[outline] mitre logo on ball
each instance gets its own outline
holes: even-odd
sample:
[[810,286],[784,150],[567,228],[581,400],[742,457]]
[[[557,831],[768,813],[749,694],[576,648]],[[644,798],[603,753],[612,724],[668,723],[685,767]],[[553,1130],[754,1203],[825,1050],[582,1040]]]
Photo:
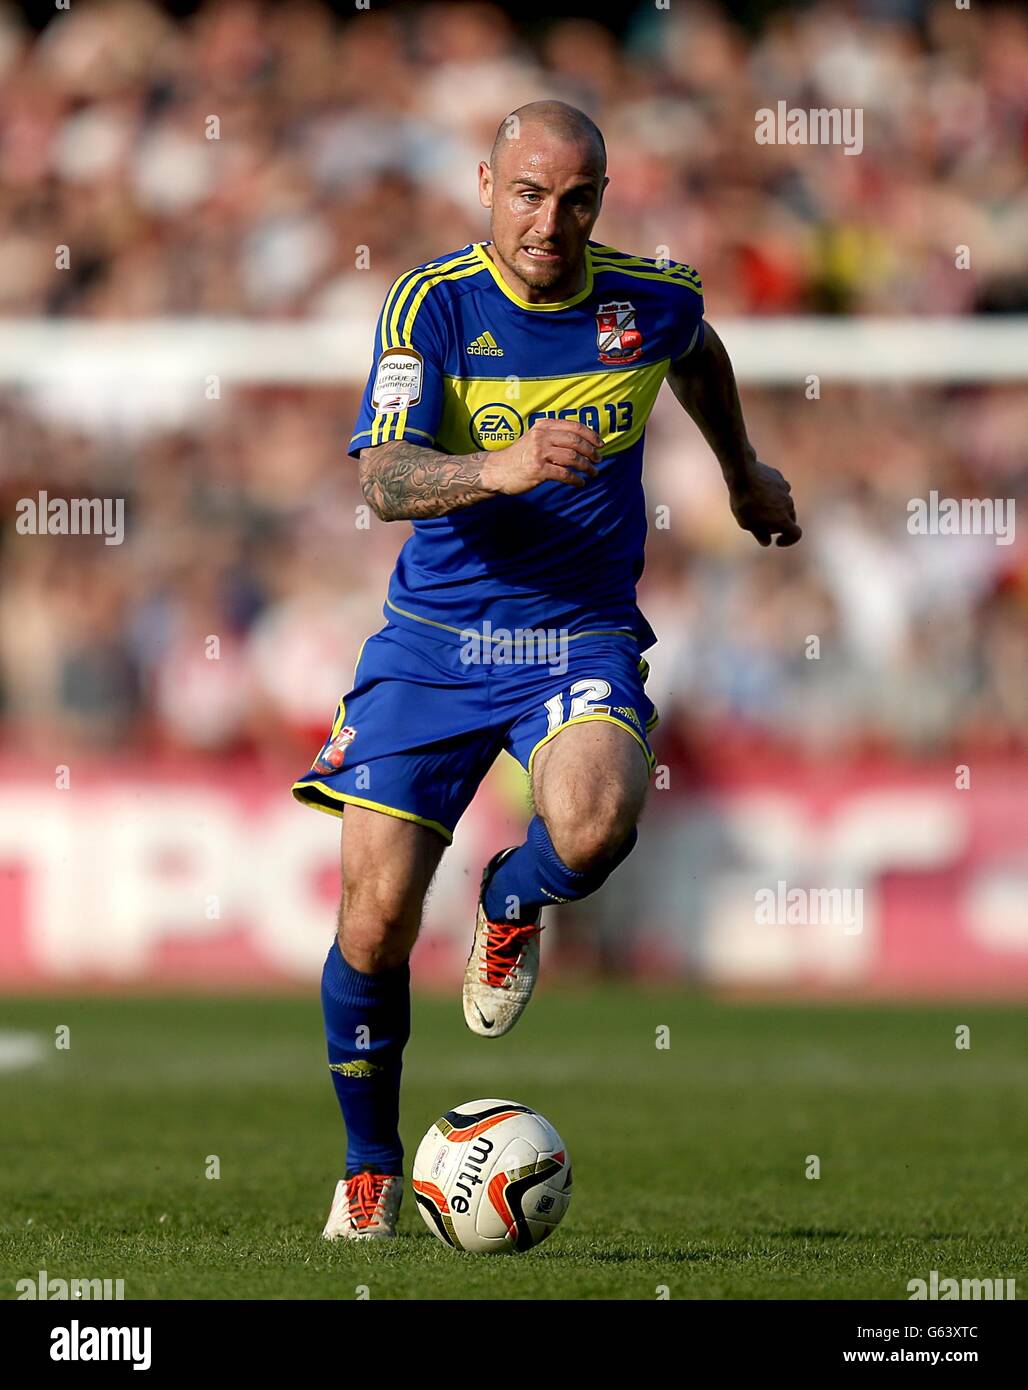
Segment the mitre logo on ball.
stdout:
[[429,1230],[444,1244],[458,1250],[479,1253],[524,1253],[538,1245],[556,1229],[569,1207],[573,1175],[566,1146],[553,1126],[536,1110],[517,1102],[493,1098],[468,1102],[448,1111],[431,1126],[418,1148],[413,1166],[413,1187],[418,1208]]

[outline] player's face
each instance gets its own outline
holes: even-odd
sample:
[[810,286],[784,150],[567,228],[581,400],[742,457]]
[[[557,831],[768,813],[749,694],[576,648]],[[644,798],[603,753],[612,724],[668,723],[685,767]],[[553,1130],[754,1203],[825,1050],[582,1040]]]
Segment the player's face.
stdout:
[[556,139],[539,130],[522,128],[521,137],[506,144],[493,168],[484,163],[479,166],[481,204],[491,210],[490,234],[495,258],[512,289],[527,301],[555,301],[572,295],[584,285],[584,250],[600,211],[606,180],[597,155],[588,145]]

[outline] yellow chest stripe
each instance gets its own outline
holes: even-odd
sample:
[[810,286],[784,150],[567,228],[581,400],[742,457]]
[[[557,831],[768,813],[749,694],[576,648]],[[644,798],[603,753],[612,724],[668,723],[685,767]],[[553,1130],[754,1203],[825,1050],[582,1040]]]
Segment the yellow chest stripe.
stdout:
[[438,446],[451,454],[508,447],[526,432],[540,415],[574,419],[596,430],[603,440],[603,454],[619,453],[632,446],[642,434],[669,365],[667,358],[641,367],[561,377],[529,378],[459,378],[445,375],[442,416],[436,437]]

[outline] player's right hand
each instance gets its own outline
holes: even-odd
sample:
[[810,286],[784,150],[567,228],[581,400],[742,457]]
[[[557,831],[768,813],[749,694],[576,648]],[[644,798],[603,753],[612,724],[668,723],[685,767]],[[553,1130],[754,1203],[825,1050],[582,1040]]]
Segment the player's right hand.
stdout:
[[601,461],[602,439],[595,431],[576,420],[544,418],[535,422],[527,432],[513,444],[492,454],[482,470],[482,483],[491,491],[512,495],[527,492],[542,482],[552,480],[578,488],[584,487],[588,478],[597,476],[596,464]]

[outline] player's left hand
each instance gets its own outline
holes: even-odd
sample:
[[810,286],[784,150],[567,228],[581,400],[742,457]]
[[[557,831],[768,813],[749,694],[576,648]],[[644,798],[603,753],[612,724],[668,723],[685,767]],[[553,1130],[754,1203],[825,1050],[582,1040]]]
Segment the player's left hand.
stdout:
[[741,528],[752,533],[760,545],[766,547],[770,545],[772,536],[777,535],[777,547],[793,546],[801,537],[803,532],[796,522],[796,514],[789,484],[778,469],[764,464],[754,457],[741,477],[730,485],[730,504],[732,513]]

